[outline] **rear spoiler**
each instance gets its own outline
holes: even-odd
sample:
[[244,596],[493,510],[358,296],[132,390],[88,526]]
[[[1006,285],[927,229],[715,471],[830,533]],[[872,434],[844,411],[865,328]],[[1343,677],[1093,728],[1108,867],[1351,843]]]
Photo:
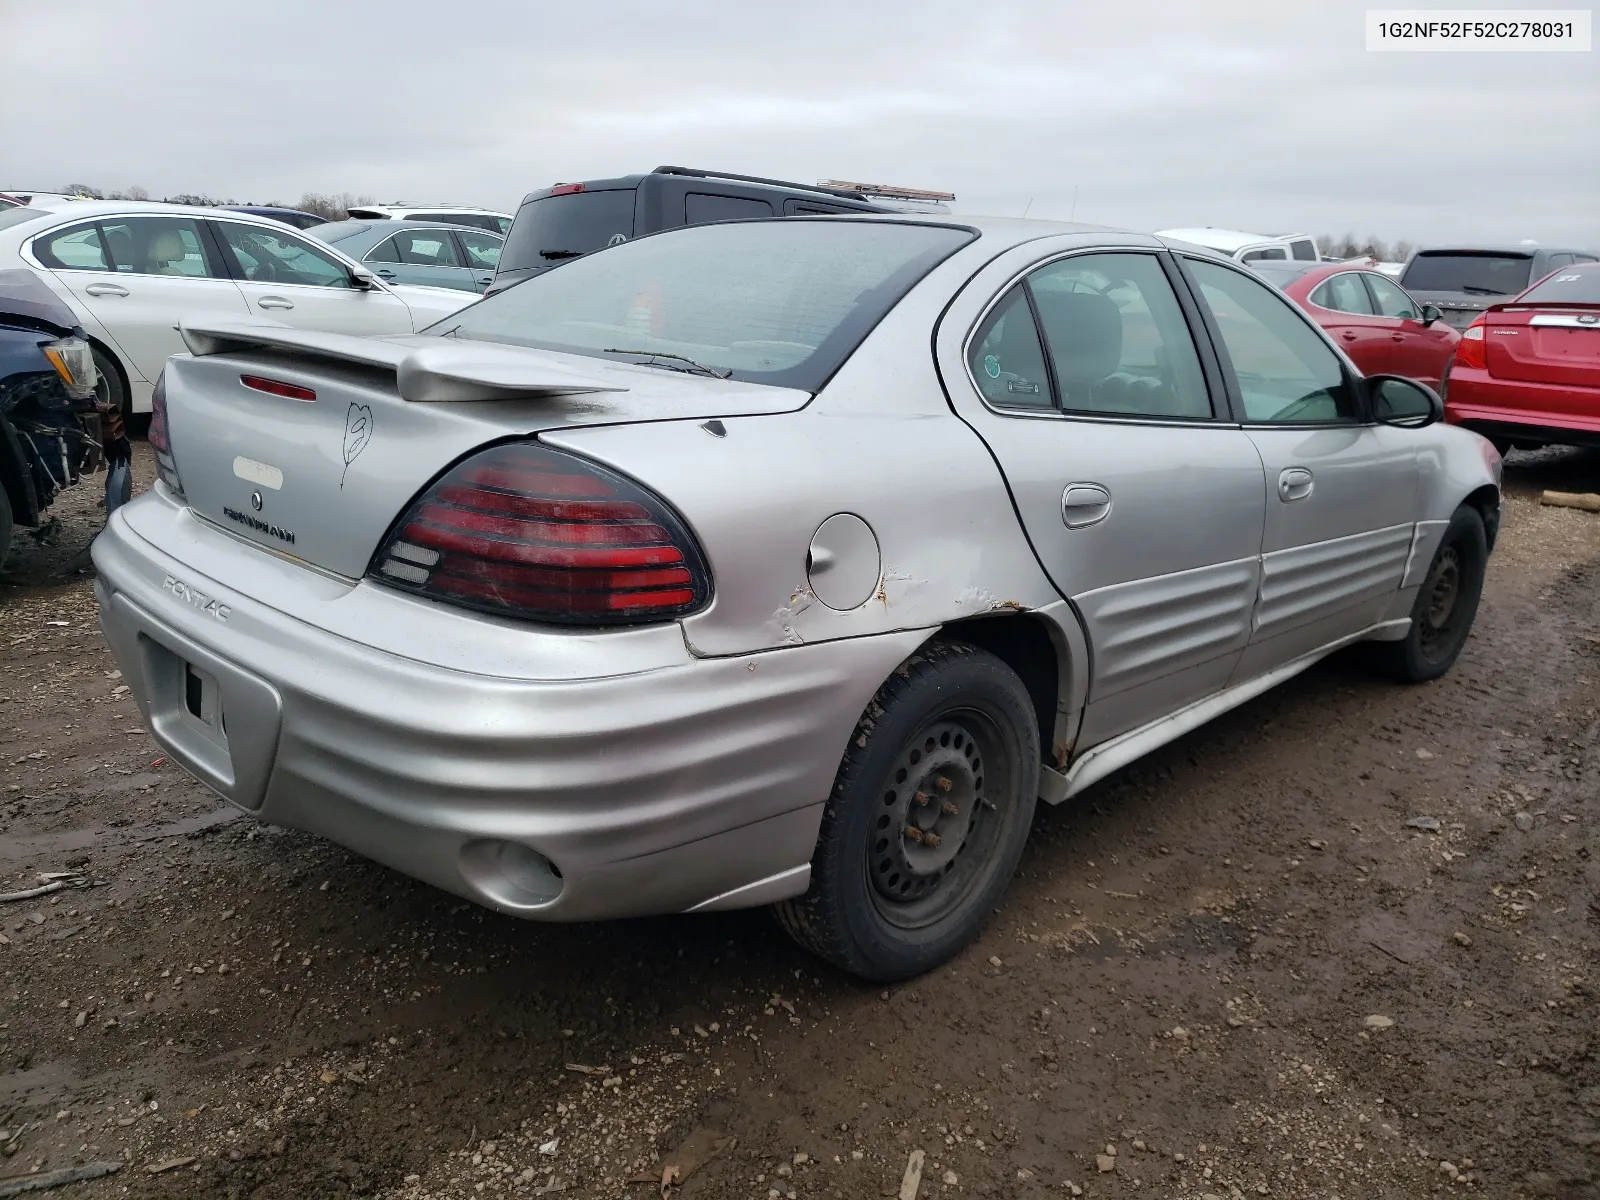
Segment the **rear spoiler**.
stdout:
[[310,358],[357,364],[395,373],[397,391],[403,400],[420,403],[477,401],[604,392],[627,392],[627,387],[573,370],[564,363],[538,350],[473,341],[455,341],[439,337],[387,339],[296,329],[268,321],[245,320],[181,321],[178,329],[191,354],[200,357],[257,349],[285,350]]
[[1537,308],[1568,308],[1590,310],[1600,310],[1600,302],[1590,302],[1559,300],[1506,301],[1487,306],[1481,311],[1485,313],[1500,312],[1512,309]]

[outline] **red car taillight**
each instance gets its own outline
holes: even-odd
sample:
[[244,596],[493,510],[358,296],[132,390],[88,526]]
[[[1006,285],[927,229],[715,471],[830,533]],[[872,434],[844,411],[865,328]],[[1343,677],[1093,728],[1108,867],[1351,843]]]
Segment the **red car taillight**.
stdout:
[[155,452],[158,478],[180,500],[185,498],[175,459],[172,453],[166,401],[165,375],[164,370],[155,382],[152,393],[152,415],[146,438]]
[[589,625],[635,624],[672,619],[702,607],[710,597],[710,580],[702,557],[686,526],[661,500],[627,478],[574,455],[527,442],[501,445],[464,460],[429,487],[398,521],[375,554],[368,577],[423,596],[495,614],[555,623]]
[[1455,365],[1477,369],[1487,369],[1484,318],[1480,317],[1475,320],[1463,331],[1455,356]]

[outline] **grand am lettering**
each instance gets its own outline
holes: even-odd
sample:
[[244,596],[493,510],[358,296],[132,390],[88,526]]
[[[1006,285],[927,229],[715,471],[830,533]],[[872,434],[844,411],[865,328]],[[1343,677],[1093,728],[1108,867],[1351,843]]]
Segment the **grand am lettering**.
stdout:
[[161,586],[177,599],[198,609],[212,616],[220,622],[226,623],[232,608],[219,602],[173,576],[167,575]]
[[250,514],[225,506],[222,511],[228,519],[291,545],[295,543],[296,538],[293,532],[274,525]]

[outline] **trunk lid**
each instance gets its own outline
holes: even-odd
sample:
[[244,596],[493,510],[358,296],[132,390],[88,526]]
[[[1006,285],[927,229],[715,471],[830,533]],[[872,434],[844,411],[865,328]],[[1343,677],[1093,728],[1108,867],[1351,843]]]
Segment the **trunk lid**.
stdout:
[[445,469],[480,446],[560,428],[794,411],[811,399],[807,392],[696,376],[572,355],[425,336],[370,339],[238,323],[183,328],[194,357],[174,357],[163,375],[168,434],[185,498],[196,515],[268,551],[350,579],[362,576],[385,532],[424,487]]
[[1576,310],[1516,308],[1490,313],[1485,322],[1486,365],[1490,375],[1508,380],[1583,387],[1600,387],[1600,309]]

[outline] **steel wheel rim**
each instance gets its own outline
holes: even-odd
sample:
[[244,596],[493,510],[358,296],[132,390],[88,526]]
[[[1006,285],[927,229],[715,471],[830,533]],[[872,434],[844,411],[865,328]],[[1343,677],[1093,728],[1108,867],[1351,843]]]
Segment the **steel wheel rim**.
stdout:
[[1013,765],[997,724],[987,716],[968,708],[932,716],[902,747],[879,795],[864,862],[873,904],[884,920],[903,929],[920,929],[938,922],[959,906],[984,879],[1004,824],[999,806],[1012,791]]
[[1432,652],[1448,639],[1452,632],[1453,618],[1457,610],[1462,590],[1463,573],[1460,555],[1455,547],[1449,546],[1442,550],[1424,586],[1423,592],[1426,602],[1422,615],[1421,643],[1424,650]]

